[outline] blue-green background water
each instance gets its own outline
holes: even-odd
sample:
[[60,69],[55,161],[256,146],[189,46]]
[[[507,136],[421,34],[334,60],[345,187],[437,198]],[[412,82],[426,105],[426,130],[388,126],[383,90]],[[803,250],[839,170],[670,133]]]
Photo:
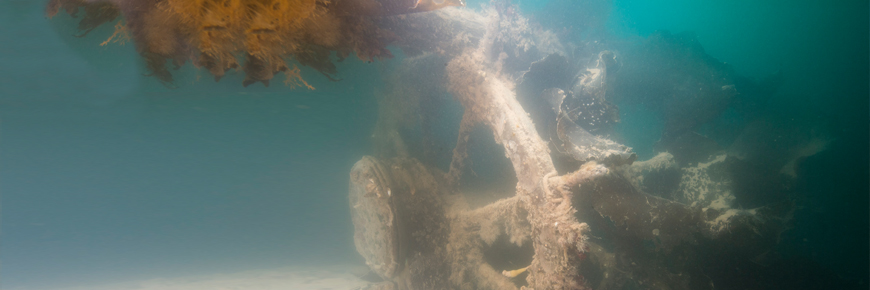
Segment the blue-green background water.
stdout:
[[[73,38],[72,21],[66,16],[45,20],[41,1],[9,0],[0,3],[0,222],[0,289],[27,289],[266,268],[298,263],[357,261],[346,200],[348,171],[353,163],[370,150],[369,140],[377,111],[374,95],[389,62],[370,64],[349,60],[339,66],[342,82],[327,82],[312,70],[303,71],[317,91],[295,90],[279,85],[242,88],[239,74],[213,84],[209,75],[186,66],[174,90],[143,74],[142,64],[132,45],[97,46],[112,30],[103,26],[85,38]],[[741,74],[760,78],[782,69],[785,83],[769,102],[767,114],[808,126],[821,124],[832,129],[829,149],[808,159],[811,178],[803,186],[812,193],[810,208],[797,213],[795,227],[784,235],[780,251],[818,262],[843,277],[868,283],[868,178],[868,122],[869,13],[867,1],[680,1],[616,1],[593,5],[610,16],[597,20],[609,41],[637,41],[658,30],[693,31],[709,55],[729,63]],[[653,145],[660,136],[661,120],[638,104],[620,104],[623,121],[617,129],[643,159],[653,156]],[[529,0],[517,2],[531,17],[555,3]],[[580,1],[575,4],[578,10],[593,1]],[[715,122],[732,122],[727,113]],[[585,19],[568,19],[565,26]],[[471,0],[470,9],[481,5]]]
[[140,59],[131,45],[100,47],[93,41],[110,35],[110,26],[93,32],[88,38],[74,38],[71,19],[64,15],[50,21],[44,18],[40,1],[4,2],[0,88],[0,172],[2,196],[2,236],[0,252],[1,289],[83,285],[123,280],[228,272],[305,263],[334,263],[358,258],[351,238],[352,228],[346,202],[349,169],[367,150],[377,107],[372,95],[380,79],[378,66],[348,61],[341,69],[349,72],[341,84],[310,77],[317,91],[293,90],[282,85],[241,87],[241,76],[232,76],[217,84],[211,80],[196,82],[194,69],[187,67],[177,88],[168,88],[143,74]]

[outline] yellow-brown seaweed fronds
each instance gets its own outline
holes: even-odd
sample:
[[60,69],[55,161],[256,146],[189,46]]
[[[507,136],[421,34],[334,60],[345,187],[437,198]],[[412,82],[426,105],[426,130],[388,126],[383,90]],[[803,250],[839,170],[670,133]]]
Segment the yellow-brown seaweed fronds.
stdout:
[[121,45],[127,44],[125,43],[130,40],[129,32],[127,28],[122,21],[118,21],[115,26],[115,30],[111,36],[100,44],[100,46],[104,46],[110,43],[118,43]]
[[77,15],[78,9],[87,5],[87,3],[83,0],[50,0],[46,6],[46,17],[50,18],[54,17],[62,9],[68,14],[75,18]]
[[301,76],[301,70],[297,66],[293,65],[289,70],[285,71],[286,78],[284,84],[294,88],[303,86],[310,90],[314,90],[315,88],[306,82]]
[[[386,46],[397,38],[391,32],[378,26],[373,16],[335,11],[340,7],[331,0],[124,0],[97,2],[82,0],[51,0],[46,10],[47,15],[52,16],[62,10],[74,16],[82,9],[85,15],[78,25],[83,35],[102,24],[123,15],[126,25],[118,24],[114,35],[105,42],[122,40],[126,32],[131,35],[151,74],[166,82],[172,82],[172,76],[165,63],[171,60],[176,68],[188,61],[206,69],[218,80],[230,69],[242,69],[246,75],[243,85],[259,82],[266,84],[277,73],[284,72],[291,84],[303,84],[308,88],[314,88],[301,79],[298,69],[287,61],[294,60],[301,64],[314,68],[333,80],[336,71],[330,57],[334,51],[340,60],[354,53],[360,60],[369,61],[393,56]],[[391,1],[395,0],[344,0],[338,2]]]
[[46,16],[50,18],[54,17],[60,10],[64,10],[68,14],[74,18],[78,18],[78,13],[80,8],[84,9],[85,15],[78,23],[78,29],[83,33],[75,36],[80,37],[86,36],[90,31],[106,22],[110,22],[121,14],[117,6],[107,2],[98,2],[90,3],[83,0],[50,0],[46,7]]
[[242,0],[215,1],[211,0],[168,0],[162,7],[162,13],[166,14],[181,15],[178,29],[186,32],[191,46],[196,47],[200,55],[195,64],[204,67],[215,76],[217,82],[228,70],[238,68],[240,64],[233,54],[243,48],[237,40],[242,34],[243,30],[242,23],[245,16],[245,6]]

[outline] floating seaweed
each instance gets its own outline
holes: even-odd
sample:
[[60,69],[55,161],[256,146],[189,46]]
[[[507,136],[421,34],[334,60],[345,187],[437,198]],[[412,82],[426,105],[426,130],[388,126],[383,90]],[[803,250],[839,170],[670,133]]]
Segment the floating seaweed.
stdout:
[[169,84],[173,79],[166,65],[170,60],[177,68],[189,61],[209,71],[218,81],[228,70],[241,68],[246,74],[243,86],[259,82],[267,86],[276,73],[285,73],[290,84],[300,84],[313,89],[299,74],[299,70],[291,61],[312,67],[334,81],[337,73],[329,55],[337,51],[339,60],[354,54],[361,60],[368,61],[392,57],[386,46],[396,39],[395,35],[376,24],[377,19],[384,16],[429,11],[448,6],[463,6],[463,0],[365,0],[343,1],[315,0],[121,0],[103,1],[81,0],[50,0],[46,13],[50,18],[62,10],[74,17],[84,10],[84,15],[77,25],[82,37],[102,24],[114,21],[121,15],[127,25],[117,25],[116,30],[130,31],[139,53],[145,58],[149,74]]

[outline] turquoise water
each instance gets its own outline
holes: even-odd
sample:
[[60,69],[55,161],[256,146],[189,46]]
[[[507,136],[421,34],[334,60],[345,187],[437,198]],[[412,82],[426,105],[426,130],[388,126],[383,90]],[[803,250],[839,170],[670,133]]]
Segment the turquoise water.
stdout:
[[292,90],[281,85],[242,88],[240,76],[231,76],[216,84],[206,75],[206,81],[196,82],[193,68],[185,68],[177,88],[169,88],[144,75],[139,58],[132,45],[99,47],[92,40],[109,36],[111,29],[93,32],[93,39],[74,38],[59,22],[71,19],[44,19],[40,1],[16,1],[3,3],[2,93],[0,109],[0,152],[2,184],[2,282],[1,289],[73,286],[154,277],[169,277],[238,271],[301,263],[326,263],[357,259],[350,235],[353,229],[347,209],[347,178],[349,169],[367,150],[377,106],[372,95],[380,79],[378,66],[350,61],[340,69],[354,72],[338,85],[322,78],[311,80],[317,91]]
[[[359,158],[372,152],[370,142],[378,111],[375,95],[385,73],[399,58],[370,64],[351,59],[338,65],[342,81],[331,82],[305,67],[302,73],[317,90],[291,89],[276,82],[268,89],[260,85],[241,88],[241,75],[231,75],[214,84],[209,75],[184,66],[173,89],[145,75],[142,63],[131,44],[98,46],[113,30],[102,26],[84,38],[72,38],[74,23],[67,15],[45,20],[42,1],[10,0],[0,4],[0,215],[0,289],[36,289],[159,277],[173,277],[274,267],[290,264],[361,262],[354,248],[347,203],[348,171]],[[709,56],[730,64],[741,75],[759,79],[780,71],[784,77],[781,87],[756,113],[776,128],[815,128],[830,141],[826,150],[805,159],[805,170],[796,190],[804,194],[792,228],[783,234],[778,250],[783,257],[807,262],[865,289],[870,281],[868,159],[870,63],[870,10],[866,1],[576,1],[525,1],[515,1],[533,21],[544,19],[554,6],[600,15],[594,22],[570,17],[549,20],[551,26],[595,26],[598,34],[585,34],[577,39],[600,39],[619,47],[638,42],[660,30],[692,31]],[[622,122],[614,128],[615,138],[635,148],[641,160],[654,156],[664,123],[662,114],[639,103],[619,103]],[[725,148],[734,143],[749,118],[731,108],[697,130]],[[483,1],[469,1],[469,9],[479,7]]]
[[[781,246],[785,255],[804,257],[822,263],[840,275],[863,281],[861,288],[867,288],[870,254],[868,250],[868,139],[868,65],[870,59],[868,26],[868,3],[864,1],[652,1],[622,1],[616,0],[607,26],[616,34],[628,37],[632,35],[646,36],[656,30],[693,31],[708,54],[733,66],[740,74],[760,78],[780,70],[785,77],[777,94],[766,102],[766,113],[779,127],[828,127],[833,141],[828,150],[808,160],[809,171],[805,185],[809,200],[805,205],[810,210],[798,211],[794,228],[784,234]],[[638,128],[655,127],[655,117],[651,122],[628,117],[623,124],[630,144],[650,144],[650,133],[638,132]],[[725,146],[734,139],[722,130],[720,136],[707,134]],[[713,123],[735,123],[735,117],[726,112]]]

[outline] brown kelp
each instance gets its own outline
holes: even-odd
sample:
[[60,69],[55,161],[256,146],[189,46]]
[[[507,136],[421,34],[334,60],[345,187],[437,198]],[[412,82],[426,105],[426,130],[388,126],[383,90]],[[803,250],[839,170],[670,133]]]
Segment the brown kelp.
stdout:
[[299,74],[300,70],[291,60],[314,68],[332,79],[336,72],[330,56],[335,51],[339,60],[353,54],[365,61],[391,57],[387,45],[397,38],[394,34],[378,26],[376,22],[381,16],[428,11],[452,5],[463,5],[462,1],[398,0],[364,0],[342,1],[318,0],[120,0],[104,1],[82,0],[50,0],[46,13],[50,18],[62,10],[75,17],[81,12],[84,14],[78,24],[83,36],[93,29],[107,22],[117,21],[116,30],[132,37],[138,51],[145,59],[150,74],[167,83],[172,82],[172,76],[167,66],[170,62],[177,68],[189,61],[208,70],[218,80],[230,69],[242,69],[246,75],[244,86],[259,82],[268,86],[270,80],[279,72],[284,72],[288,85],[312,88]]

